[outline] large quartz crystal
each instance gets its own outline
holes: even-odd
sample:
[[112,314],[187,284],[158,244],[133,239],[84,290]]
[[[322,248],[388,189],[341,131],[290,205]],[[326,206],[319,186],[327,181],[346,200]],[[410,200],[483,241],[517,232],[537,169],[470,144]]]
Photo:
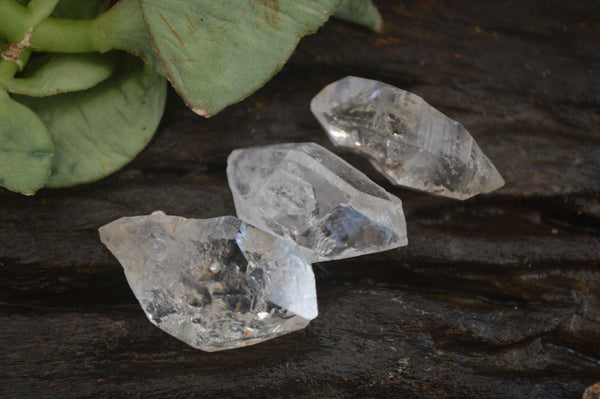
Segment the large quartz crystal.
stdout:
[[480,193],[488,193],[504,185],[504,181],[492,163],[484,154],[463,125],[449,118],[426,103],[421,97],[384,83],[350,76],[328,85],[312,100],[311,107],[313,113],[327,132],[334,145],[347,148],[367,156],[375,167],[395,184],[457,199],[465,199]]
[[278,236],[288,236],[299,245],[310,262],[339,259],[396,248],[407,244],[406,228],[401,200],[386,191],[339,157],[315,143],[296,143],[234,150],[228,158],[227,174],[238,217],[243,220]]
[[130,286],[150,321],[173,336],[194,347],[207,351],[215,351],[251,345],[304,327],[317,316],[315,281],[311,267],[299,249],[291,242],[274,236],[244,223],[232,216],[203,220],[169,216],[156,211],[153,215],[122,218],[100,228],[101,240],[122,264]]

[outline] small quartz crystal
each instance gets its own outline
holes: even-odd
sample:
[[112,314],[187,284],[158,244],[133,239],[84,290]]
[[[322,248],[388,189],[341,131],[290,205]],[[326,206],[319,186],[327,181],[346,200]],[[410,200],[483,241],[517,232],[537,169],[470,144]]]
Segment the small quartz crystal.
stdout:
[[334,145],[346,148],[367,156],[375,167],[395,184],[457,199],[466,199],[477,194],[490,192],[504,185],[504,181],[492,163],[485,155],[463,125],[449,118],[428,104],[419,96],[378,81],[349,76],[327,86],[312,99],[311,110],[327,132],[330,139]]
[[310,262],[338,259],[382,251],[407,245],[405,220],[400,199],[389,193],[339,157],[315,143],[293,143],[235,150],[228,158],[227,174],[238,217],[243,220],[280,237],[289,237],[299,245]]
[[130,286],[150,321],[173,336],[194,347],[207,351],[215,351],[252,345],[305,327],[317,314],[315,279],[310,265],[301,252],[292,242],[276,237],[229,216],[203,220],[169,216],[156,211],[153,215],[121,218],[100,228],[101,240],[122,264]]

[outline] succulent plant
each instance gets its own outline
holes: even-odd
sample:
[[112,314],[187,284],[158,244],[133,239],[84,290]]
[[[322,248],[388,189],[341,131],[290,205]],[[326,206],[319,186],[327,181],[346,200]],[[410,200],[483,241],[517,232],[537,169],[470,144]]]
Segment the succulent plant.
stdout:
[[382,18],[369,0],[332,0],[297,1],[293,0],[238,0],[227,2],[208,0],[122,0],[115,3],[105,0],[0,0],[0,186],[29,196],[42,187],[66,187],[98,180],[122,167],[146,146],[156,130],[164,109],[168,81],[191,109],[201,116],[208,117],[248,96],[263,85],[282,68],[302,36],[314,32],[339,8],[339,17],[377,30]]

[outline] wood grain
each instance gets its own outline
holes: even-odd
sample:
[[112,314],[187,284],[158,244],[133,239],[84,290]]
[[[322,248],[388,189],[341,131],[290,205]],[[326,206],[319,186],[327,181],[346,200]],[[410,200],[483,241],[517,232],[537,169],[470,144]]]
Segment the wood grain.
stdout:
[[[527,398],[580,398],[586,387],[600,380],[600,50],[600,2],[588,0],[574,2],[532,0],[470,1],[403,0],[378,2],[387,25],[381,36],[335,20],[303,41],[286,67],[258,93],[208,120],[194,116],[171,91],[165,118],[151,145],[125,169],[98,183],[71,189],[43,190],[31,199],[0,190],[0,397],[228,397],[237,398],[282,397]],[[309,101],[325,84],[349,74],[382,80],[423,96],[428,102],[465,125],[508,182],[500,191],[463,202],[431,197],[391,186],[358,157],[338,152],[404,201],[410,245],[395,251],[316,265],[320,315],[306,330],[248,348],[211,354],[194,350],[150,325],[131,293],[118,263],[98,240],[97,227],[119,217],[149,213],[156,209],[187,217],[212,217],[235,213],[225,174],[226,157],[233,148],[291,141],[314,141],[332,148],[309,109]]]

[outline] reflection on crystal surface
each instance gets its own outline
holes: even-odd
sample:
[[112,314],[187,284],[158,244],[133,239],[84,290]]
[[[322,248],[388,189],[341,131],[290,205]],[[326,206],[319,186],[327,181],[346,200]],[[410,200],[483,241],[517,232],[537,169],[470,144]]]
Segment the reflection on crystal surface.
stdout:
[[294,143],[236,150],[228,158],[227,174],[239,218],[280,237],[288,236],[299,245],[310,262],[339,259],[396,248],[407,244],[406,228],[401,201],[370,180],[363,174],[334,154],[315,143]]
[[312,270],[302,253],[294,244],[250,226],[231,216],[203,220],[169,216],[156,211],[153,215],[121,218],[99,229],[101,239],[123,266],[128,282],[150,321],[165,331],[192,346],[207,351],[215,351],[251,345],[304,327],[317,316],[315,282]]
[[324,128],[334,145],[347,148],[367,156],[376,168],[396,184],[458,199],[465,199],[478,194],[490,192],[504,185],[504,181],[492,163],[483,153],[463,125],[447,117],[429,105],[419,96],[380,82],[350,76],[328,85],[312,100],[311,110]]

